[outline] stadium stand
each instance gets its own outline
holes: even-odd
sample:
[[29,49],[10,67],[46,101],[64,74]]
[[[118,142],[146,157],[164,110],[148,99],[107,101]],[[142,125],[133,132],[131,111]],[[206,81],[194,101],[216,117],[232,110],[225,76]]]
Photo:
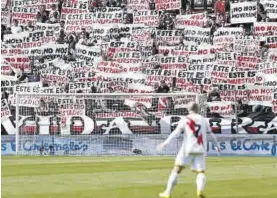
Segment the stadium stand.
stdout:
[[[187,114],[185,103],[195,99],[195,92],[205,98],[206,115],[215,133],[230,133],[277,134],[277,2],[269,0],[241,0],[237,1],[221,0],[112,0],[105,1],[97,0],[49,0],[45,1],[19,0],[1,1],[1,100],[1,136],[14,134],[16,108],[17,104],[23,125],[20,129],[20,134],[31,134],[42,133],[32,124],[28,125],[27,121],[37,123],[37,117],[49,117],[50,128],[49,134],[60,134],[62,122],[67,122],[60,116],[61,112],[68,112],[62,117],[75,116],[78,121],[71,121],[70,134],[82,134],[84,129],[78,125],[79,121],[84,125],[89,125],[84,117],[89,118],[94,127],[89,134],[107,134],[107,124],[123,122],[129,130],[123,132],[120,127],[109,131],[110,134],[125,133],[161,133],[161,120],[167,120],[171,124],[180,120],[180,116]],[[132,94],[151,93],[183,93],[193,93],[178,97],[152,97],[131,105],[121,98],[100,100],[84,97],[86,93],[128,93]],[[76,105],[76,101],[61,97],[47,98],[27,96],[18,104],[15,100],[15,92],[22,93],[60,94],[69,93],[82,96],[84,99],[81,105]],[[240,126],[238,131],[235,126],[237,121]]]

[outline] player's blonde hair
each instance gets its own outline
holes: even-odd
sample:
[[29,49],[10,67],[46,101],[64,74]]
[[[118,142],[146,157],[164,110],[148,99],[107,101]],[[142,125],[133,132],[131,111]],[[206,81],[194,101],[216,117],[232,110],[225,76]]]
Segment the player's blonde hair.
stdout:
[[195,113],[199,113],[200,109],[200,107],[198,103],[194,102],[190,102],[188,105],[188,111],[191,112]]

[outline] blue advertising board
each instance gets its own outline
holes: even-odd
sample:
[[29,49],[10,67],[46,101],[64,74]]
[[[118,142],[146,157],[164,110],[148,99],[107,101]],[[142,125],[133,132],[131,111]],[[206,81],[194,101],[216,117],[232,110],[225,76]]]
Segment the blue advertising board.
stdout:
[[[161,135],[119,135],[79,136],[53,136],[47,135],[25,136],[20,136],[19,147],[19,155],[38,155],[42,154],[87,156],[96,155],[136,155],[133,150],[140,150],[142,155],[173,155],[177,153],[182,143],[182,137],[173,140],[164,151],[160,152],[156,151],[156,146],[164,140],[168,136],[160,134]],[[217,136],[221,151],[221,155],[226,156],[231,156],[235,155],[240,156],[277,156],[277,135],[224,135],[222,134]],[[2,136],[1,147],[2,155],[15,155],[16,147],[15,136]],[[217,155],[213,141],[209,141],[207,145],[207,151],[208,155]]]

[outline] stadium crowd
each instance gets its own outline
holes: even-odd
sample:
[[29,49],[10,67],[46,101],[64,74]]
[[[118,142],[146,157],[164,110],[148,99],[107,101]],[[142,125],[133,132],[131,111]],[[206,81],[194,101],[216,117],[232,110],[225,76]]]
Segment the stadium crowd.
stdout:
[[[116,92],[139,93],[147,92],[164,93],[186,91],[207,95],[207,102],[217,102],[221,101],[228,106],[230,102],[234,111],[233,88],[247,91],[246,95],[239,96],[236,100],[239,116],[244,117],[257,112],[270,112],[274,118],[274,106],[263,104],[277,100],[274,96],[266,100],[253,99],[256,106],[253,111],[253,107],[245,97],[251,97],[252,89],[258,92],[264,89],[270,89],[270,94],[277,93],[275,85],[264,85],[268,81],[276,81],[277,71],[272,69],[276,68],[277,18],[277,4],[269,0],[189,0],[175,1],[143,0],[139,1],[129,0],[91,0],[87,1],[75,0],[32,1],[8,0],[2,6],[2,17],[1,30],[2,50],[8,50],[1,57],[1,75],[14,77],[13,86],[2,86],[2,100],[8,100],[13,114],[14,108],[10,101],[16,86],[33,86],[32,83],[42,82],[42,88],[56,88],[49,93],[58,93],[58,88],[67,93],[111,93]],[[119,111],[123,109],[113,109],[117,102],[121,108],[127,108],[124,102],[111,100],[105,104],[99,104],[93,100],[86,100],[86,110],[94,115],[98,106],[103,111]],[[157,111],[164,107],[169,115],[176,109],[174,99],[168,98],[164,101],[154,97],[151,106],[144,111]],[[31,50],[43,49],[44,44],[51,47],[67,46],[66,53],[43,54]],[[60,104],[51,100],[46,103],[41,98],[39,111],[47,106],[50,113],[57,112]],[[25,52],[28,59],[27,66],[18,60],[12,61],[12,56],[19,57]],[[46,35],[39,36],[42,27],[46,27],[50,37],[55,39],[50,42],[44,40]],[[276,76],[264,81],[257,80],[259,75],[263,76],[263,72]],[[29,33],[30,40],[19,39],[15,44],[8,43],[17,37],[24,38],[24,33]],[[208,109],[208,117],[221,117],[217,111],[211,111],[211,105]],[[20,115],[31,111],[22,105]],[[75,82],[83,82],[87,86],[80,88]],[[29,20],[21,16],[24,12],[30,14]],[[235,79],[243,79],[239,83],[231,80],[233,74]],[[130,64],[120,58],[124,57],[131,60]],[[98,52],[94,58],[88,51]],[[248,82],[248,77],[255,77],[255,81]],[[231,41],[225,40],[228,36],[235,39]],[[40,47],[31,43],[41,42]],[[227,37],[218,42],[220,36]],[[129,32],[125,31],[126,27],[131,28]],[[268,4],[275,6],[272,10]],[[229,95],[229,100],[223,93]],[[28,10],[31,6],[35,10]],[[207,54],[200,53],[206,50]],[[125,55],[130,53],[132,57]],[[81,66],[75,67],[81,62]],[[51,79],[50,75],[56,76]],[[105,26],[104,31],[100,29]],[[229,114],[223,110],[222,113]],[[120,22],[116,21],[118,17]]]

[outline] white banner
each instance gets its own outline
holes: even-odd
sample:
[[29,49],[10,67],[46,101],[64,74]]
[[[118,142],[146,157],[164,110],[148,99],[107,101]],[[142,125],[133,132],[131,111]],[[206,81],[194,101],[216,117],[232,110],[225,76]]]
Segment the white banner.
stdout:
[[251,23],[256,22],[257,8],[257,2],[244,2],[240,3],[231,3],[231,11],[230,9],[231,17],[231,22],[232,24],[243,23]]

